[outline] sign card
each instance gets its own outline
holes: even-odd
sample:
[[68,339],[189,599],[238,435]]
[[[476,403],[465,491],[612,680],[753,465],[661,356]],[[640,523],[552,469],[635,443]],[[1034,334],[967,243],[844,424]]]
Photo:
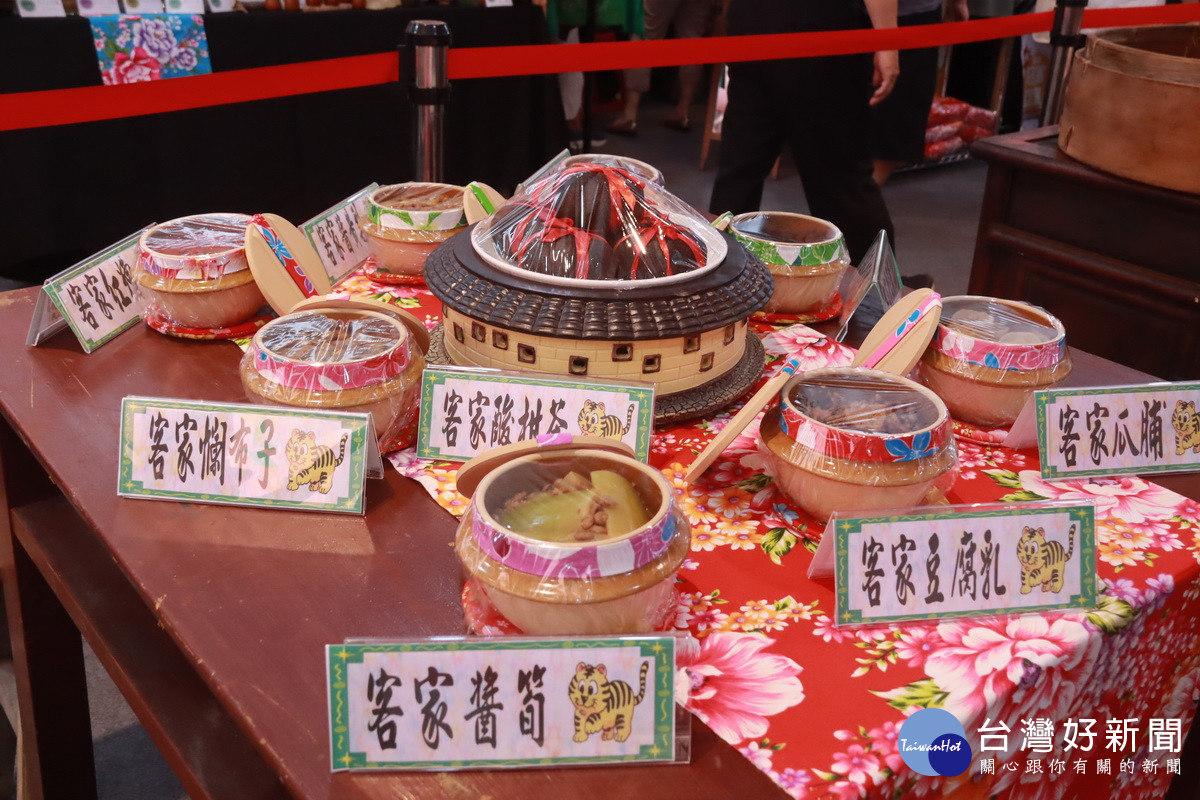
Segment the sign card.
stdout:
[[370,254],[368,236],[360,227],[360,222],[367,215],[367,197],[380,186],[374,182],[299,226],[320,256],[331,284],[335,285],[358,267]]
[[432,770],[675,761],[675,642],[672,636],[632,636],[597,639],[448,639],[393,643],[351,643],[326,646],[332,770]]
[[54,305],[53,311],[41,300],[37,303],[26,344],[35,345],[63,327],[58,317],[64,319],[76,336],[85,352],[90,353],[136,323],[142,310],[132,275],[132,268],[138,259],[137,246],[140,231],[48,279],[42,288]]
[[121,15],[121,10],[119,0],[77,0],[77,9],[80,15],[86,17],[98,16]]
[[821,572],[818,563],[832,538],[838,625],[859,624],[1094,607],[1096,600],[1094,506],[1063,503],[1025,503],[938,507],[889,516],[832,516],[809,575]]
[[593,381],[585,383],[563,379],[533,377],[527,374],[478,369],[426,368],[423,377],[417,456],[430,459],[467,460],[491,448],[560,433],[603,436],[619,440],[632,447],[638,460],[647,461],[653,420],[654,388],[651,384]]
[[242,404],[228,404],[128,396],[122,401],[119,495],[127,497],[363,514],[364,481],[372,461],[381,472],[373,427],[366,413],[343,413]]
[[1084,476],[1194,471],[1200,469],[1200,383],[1164,383],[1096,388],[1044,390],[1035,393],[1037,428],[1042,477],[1049,479]]
[[16,7],[19,15],[23,17],[60,17],[67,16],[62,0],[17,0]]

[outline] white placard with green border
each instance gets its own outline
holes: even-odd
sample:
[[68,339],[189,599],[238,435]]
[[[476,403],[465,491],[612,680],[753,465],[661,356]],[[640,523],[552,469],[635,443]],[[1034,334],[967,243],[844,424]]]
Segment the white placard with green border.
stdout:
[[168,14],[203,14],[205,11],[205,0],[165,0],[164,9]]
[[66,13],[62,0],[17,0],[16,7],[19,15],[23,17],[65,17]]
[[629,444],[640,461],[647,462],[653,423],[654,385],[646,383],[626,383],[592,380],[584,382],[495,370],[431,367],[424,370],[418,436],[418,457],[442,460],[466,460],[495,447],[557,434],[606,436]]
[[371,419],[368,414],[126,396],[122,401],[119,495],[134,498],[362,514],[364,507],[364,480],[370,473],[383,474]]
[[366,233],[361,230],[360,223],[366,216],[369,194],[379,187],[379,183],[372,183],[299,226],[320,257],[332,285],[336,284],[360,266],[370,254],[369,241]]
[[836,592],[836,625],[851,625],[972,616],[1093,608],[1097,600],[1094,513],[1093,505],[1050,502],[931,507],[885,515],[832,515],[810,571],[810,576],[825,573],[832,558]]
[[441,639],[390,643],[370,642],[326,646],[332,770],[441,770],[667,762],[676,761],[675,697],[675,639],[671,636],[626,636],[590,639],[504,637],[495,639]]
[[138,258],[137,245],[140,231],[44,281],[43,290],[53,304],[53,312],[45,302],[37,302],[26,343],[34,346],[62,328],[63,319],[75,335],[85,352],[90,353],[136,323],[143,309],[132,276],[132,269]]
[[1162,383],[1140,385],[1044,390],[1035,393],[1037,431],[1042,477],[1049,479],[1105,475],[1183,472],[1200,470],[1200,382]]

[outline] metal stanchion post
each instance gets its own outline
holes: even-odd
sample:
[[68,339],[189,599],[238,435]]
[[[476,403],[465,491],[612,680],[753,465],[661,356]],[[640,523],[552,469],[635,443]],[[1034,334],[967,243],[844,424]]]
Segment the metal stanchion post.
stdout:
[[1085,38],[1080,34],[1084,9],[1087,5],[1087,0],[1057,0],[1053,29],[1050,36],[1050,42],[1053,48],[1047,79],[1047,87],[1040,122],[1042,126],[1058,124],[1063,108],[1063,98],[1074,52],[1085,43]]
[[401,47],[401,69],[408,82],[409,97],[415,109],[414,142],[414,170],[417,180],[431,182],[443,181],[444,157],[444,114],[450,91],[447,68],[447,55],[451,40],[451,33],[446,23],[438,20],[413,20],[407,25],[404,43]]

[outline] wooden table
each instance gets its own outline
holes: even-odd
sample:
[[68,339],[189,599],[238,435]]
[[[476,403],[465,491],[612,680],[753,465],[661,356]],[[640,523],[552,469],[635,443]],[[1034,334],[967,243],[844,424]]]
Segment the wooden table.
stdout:
[[[1171,191],[1112,176],[1074,160],[1057,149],[1057,126],[990,138],[974,144],[971,154],[990,163],[969,286],[969,293],[1025,300],[1044,307],[1063,319],[1071,345],[1170,380],[1200,378],[1200,195]],[[1147,346],[1149,342],[1170,342],[1170,346]]]
[[462,633],[459,567],[451,546],[455,523],[417,484],[388,469],[385,480],[369,482],[365,517],[132,500],[116,496],[119,406],[126,394],[244,402],[236,367],[241,353],[231,344],[172,340],[139,326],[87,356],[67,333],[36,349],[23,346],[36,294],[25,289],[0,295],[0,346],[11,355],[0,377],[0,457],[3,469],[2,576],[21,700],[21,716],[31,797],[81,799],[96,795],[80,636],[84,635],[192,798],[304,798],[651,797],[710,798],[787,796],[745,758],[694,720],[691,765],[461,773],[337,774],[330,773],[323,646],[352,637],[415,637]]

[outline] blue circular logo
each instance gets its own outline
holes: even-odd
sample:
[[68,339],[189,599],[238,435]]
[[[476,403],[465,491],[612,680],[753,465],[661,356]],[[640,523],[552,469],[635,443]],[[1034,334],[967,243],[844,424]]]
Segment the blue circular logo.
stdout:
[[912,769],[920,775],[953,777],[962,774],[971,765],[973,754],[965,736],[965,730],[957,718],[942,708],[920,709],[909,716],[901,726],[898,736],[898,746],[903,760]]

